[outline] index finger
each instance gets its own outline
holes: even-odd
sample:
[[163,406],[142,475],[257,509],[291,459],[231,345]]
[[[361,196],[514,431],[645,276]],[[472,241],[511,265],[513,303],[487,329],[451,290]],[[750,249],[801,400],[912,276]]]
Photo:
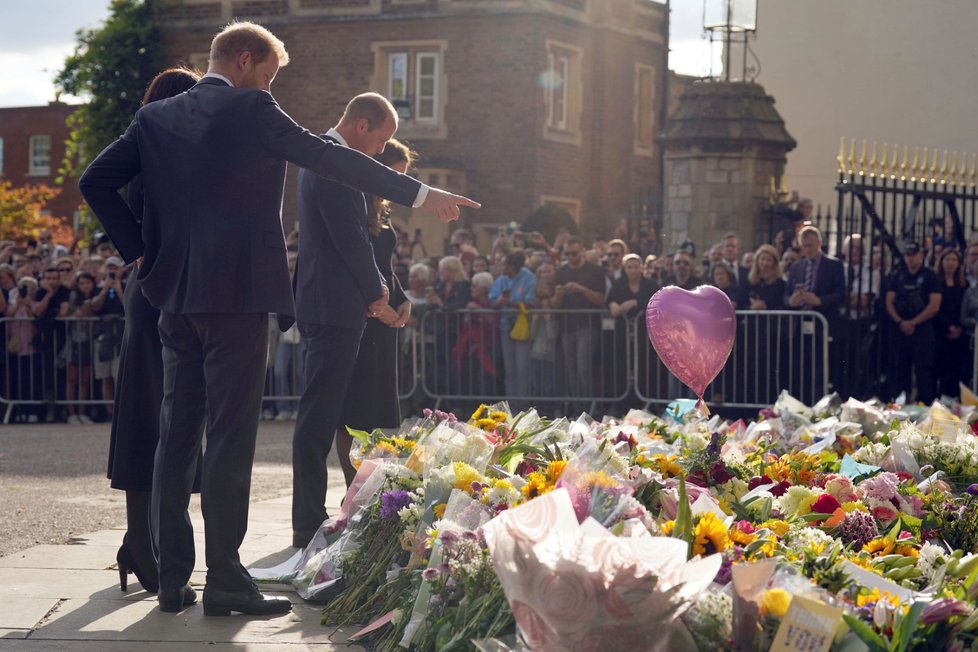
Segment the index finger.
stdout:
[[456,195],[454,197],[456,205],[460,205],[475,208],[481,208],[481,203],[476,202],[466,197],[460,195]]

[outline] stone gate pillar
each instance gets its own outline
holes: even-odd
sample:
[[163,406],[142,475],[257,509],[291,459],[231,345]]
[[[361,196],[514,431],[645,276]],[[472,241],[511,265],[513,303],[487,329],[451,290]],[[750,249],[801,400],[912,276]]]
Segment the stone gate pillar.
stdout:
[[698,258],[725,233],[732,230],[740,235],[742,252],[755,247],[767,240],[769,198],[772,177],[780,180],[785,168],[786,154],[797,145],[774,106],[774,100],[758,83],[704,81],[693,83],[681,97],[677,108],[667,121],[661,141],[664,153],[664,192],[663,239],[666,252],[688,238],[696,244]]

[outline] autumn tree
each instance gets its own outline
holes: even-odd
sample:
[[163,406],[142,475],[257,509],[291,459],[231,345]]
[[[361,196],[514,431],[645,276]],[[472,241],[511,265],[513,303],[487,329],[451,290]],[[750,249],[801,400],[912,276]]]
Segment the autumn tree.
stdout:
[[0,180],[0,241],[5,240],[16,242],[23,242],[30,238],[35,238],[41,229],[50,229],[56,241],[64,243],[70,242],[71,232],[62,218],[50,216],[42,216],[41,211],[46,202],[60,194],[61,190],[41,184],[13,187],[12,182]]

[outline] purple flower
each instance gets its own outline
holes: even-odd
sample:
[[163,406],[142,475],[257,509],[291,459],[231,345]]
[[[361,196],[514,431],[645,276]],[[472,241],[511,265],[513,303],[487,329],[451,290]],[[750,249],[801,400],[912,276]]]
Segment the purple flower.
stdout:
[[841,539],[846,543],[854,544],[858,549],[879,535],[875,519],[870,514],[860,511],[854,511],[847,514],[842,524],[840,524],[838,532]]
[[966,603],[950,598],[942,598],[932,602],[922,611],[920,621],[921,625],[928,625],[946,620],[952,616],[968,614],[971,610]]
[[397,490],[383,493],[381,497],[381,506],[380,515],[382,519],[386,519],[397,518],[399,510],[411,504],[411,499],[407,491],[403,490]]
[[466,530],[461,532],[461,539],[468,541],[477,542],[479,538],[478,534],[474,531],[470,530]]
[[429,408],[424,408],[422,412],[424,417],[427,418],[431,418],[433,414],[433,411]]
[[428,581],[433,581],[439,578],[442,572],[436,568],[427,568],[422,572],[422,576],[423,580]]
[[966,490],[969,495],[974,496],[978,495],[978,483],[974,483],[974,484],[969,485]]
[[440,533],[439,537],[442,544],[449,547],[456,543],[458,540],[458,535],[455,531],[449,530],[445,530]]

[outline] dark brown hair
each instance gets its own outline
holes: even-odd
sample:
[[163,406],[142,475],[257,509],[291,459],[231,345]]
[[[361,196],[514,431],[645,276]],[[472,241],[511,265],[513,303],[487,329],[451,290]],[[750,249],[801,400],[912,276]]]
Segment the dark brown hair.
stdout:
[[953,285],[959,287],[966,287],[967,283],[964,270],[963,258],[958,250],[953,248],[949,248],[944,250],[939,257],[935,265],[935,271],[941,281],[940,285],[943,287],[946,283],[945,274],[943,268],[943,261],[947,256],[952,255],[956,256],[958,260],[958,267],[954,275],[954,280]]
[[[411,166],[417,156],[416,152],[412,151],[408,146],[392,137],[386,144],[384,150],[375,157],[379,162],[389,167],[403,162],[407,162],[407,169]],[[384,227],[390,212],[389,201],[370,195],[368,203],[368,209],[367,224],[372,235],[377,236]]]
[[155,101],[175,96],[193,87],[200,79],[201,75],[198,70],[182,66],[175,66],[166,69],[156,75],[148,87],[142,99],[142,106]]

